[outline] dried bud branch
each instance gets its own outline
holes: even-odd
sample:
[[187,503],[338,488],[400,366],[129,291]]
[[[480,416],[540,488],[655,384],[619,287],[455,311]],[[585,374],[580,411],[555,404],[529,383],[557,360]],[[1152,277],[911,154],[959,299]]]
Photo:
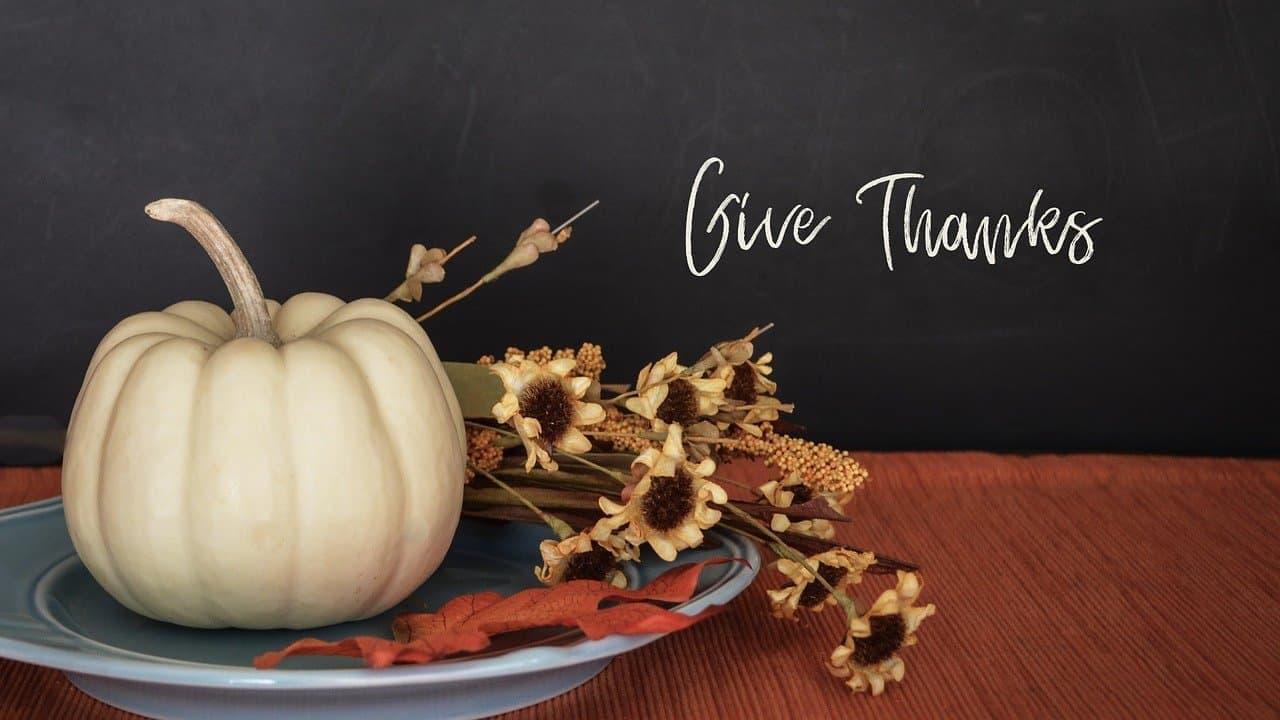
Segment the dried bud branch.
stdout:
[[597,200],[576,214],[553,231],[544,219],[538,218],[518,236],[514,249],[492,270],[487,273],[469,287],[442,302],[434,308],[415,319],[421,323],[467,297],[483,286],[510,271],[533,264],[543,254],[554,251],[570,237],[572,229],[570,224],[599,204]]
[[447,253],[441,248],[427,248],[418,242],[412,246],[405,272],[405,280],[388,294],[384,299],[390,302],[406,302],[422,300],[422,284],[432,284],[442,282],[445,276],[444,264],[459,252],[474,242],[476,238],[472,236]]

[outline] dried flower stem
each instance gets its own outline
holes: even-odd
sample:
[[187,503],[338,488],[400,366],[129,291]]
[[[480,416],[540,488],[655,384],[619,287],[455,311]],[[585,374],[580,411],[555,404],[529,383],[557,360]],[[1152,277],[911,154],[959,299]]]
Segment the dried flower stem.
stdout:
[[779,410],[789,412],[794,410],[794,403],[784,403],[776,405],[753,404],[739,405],[732,405],[731,409],[735,411],[758,409],[768,409]]
[[444,258],[440,262],[441,265],[445,265],[448,261],[462,250],[469,246],[477,240],[477,236],[472,235],[448,252]]
[[475,472],[482,475],[513,496],[534,513],[557,534],[560,539],[566,539],[574,534],[572,528],[564,521],[543,511],[522,494],[488,471],[472,465],[471,469]]
[[769,539],[774,550],[778,554],[800,565],[828,590],[841,606],[850,620],[856,616],[856,611],[852,599],[843,593],[836,590],[808,561],[804,556],[793,549],[769,527],[761,523],[731,502],[721,506],[727,509],[736,516],[746,522]]
[[[713,367],[724,360],[723,356],[716,347],[726,343],[716,343],[699,361],[688,369],[699,374]],[[763,326],[755,328],[741,338],[729,342],[751,342],[774,327],[775,323],[769,323]]]
[[417,322],[421,323],[468,296],[487,283],[486,278],[481,278],[466,289],[449,298],[422,315],[415,318]]
[[[612,438],[637,438],[660,441],[665,439],[666,433],[646,432],[631,433],[582,430],[583,434],[589,437]],[[701,444],[736,445],[740,444],[739,440],[732,438],[705,438],[698,436],[689,436],[689,441]]]
[[535,469],[530,471],[525,471],[522,462],[520,465],[492,470],[495,474],[520,479],[534,484],[560,488],[568,488],[616,495],[620,488],[616,483],[603,481],[592,476],[577,474],[573,474],[561,471],[553,472]]
[[[427,312],[416,318],[417,322],[421,323],[439,313],[450,306],[464,299],[486,284],[500,277],[501,273],[496,274],[491,270],[470,286],[442,302]],[[600,201],[596,200],[549,232],[554,236],[598,205]]]
[[[584,457],[556,449],[552,449],[551,454],[571,459],[581,464],[599,471],[605,474],[621,483],[626,484],[626,480],[622,473],[600,465]],[[464,421],[468,425],[493,430],[501,434],[519,438],[518,434],[504,429],[472,421]]]

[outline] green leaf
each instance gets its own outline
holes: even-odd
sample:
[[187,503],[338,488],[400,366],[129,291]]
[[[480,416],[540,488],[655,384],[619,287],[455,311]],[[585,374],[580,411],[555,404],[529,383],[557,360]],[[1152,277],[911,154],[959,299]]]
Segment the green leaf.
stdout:
[[500,379],[490,371],[488,367],[471,363],[443,362],[445,369],[459,402],[463,417],[471,419],[492,419],[492,407],[501,400],[504,390]]

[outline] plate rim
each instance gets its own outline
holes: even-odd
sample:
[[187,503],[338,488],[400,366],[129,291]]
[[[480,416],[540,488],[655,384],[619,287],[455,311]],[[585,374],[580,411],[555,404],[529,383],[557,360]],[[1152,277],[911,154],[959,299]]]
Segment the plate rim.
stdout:
[[[610,658],[652,643],[669,633],[606,637],[599,640],[584,640],[565,646],[538,646],[517,649],[499,655],[437,664],[392,666],[387,668],[309,669],[276,668],[262,671],[251,667],[208,664],[142,655],[156,660],[98,654],[84,649],[57,647],[7,636],[0,627],[0,657],[57,669],[62,671],[158,685],[272,691],[287,691],[448,684],[546,671]],[[712,528],[709,532],[729,551],[731,557],[745,561],[729,564],[727,573],[708,589],[672,609],[689,616],[712,605],[725,605],[748,587],[760,570],[761,557],[753,541]],[[0,524],[28,514],[61,511],[63,498],[57,496],[39,501],[0,509]],[[34,606],[38,580],[26,589],[29,602]],[[41,579],[52,568],[67,561],[61,556],[40,574]],[[64,627],[48,627],[50,632],[69,633]],[[82,636],[69,634],[77,643]]]

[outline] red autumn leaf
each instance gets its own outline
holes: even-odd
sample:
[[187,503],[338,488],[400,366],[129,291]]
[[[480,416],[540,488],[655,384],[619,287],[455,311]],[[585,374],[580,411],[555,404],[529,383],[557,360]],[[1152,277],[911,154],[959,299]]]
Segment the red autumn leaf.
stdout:
[[362,658],[369,667],[380,668],[395,664],[424,664],[443,657],[461,652],[472,652],[481,650],[489,645],[489,637],[481,632],[467,632],[447,633],[412,643],[403,643],[378,637],[364,636],[349,638],[336,642],[327,642],[312,638],[302,639],[281,650],[261,654],[254,659],[255,668],[264,669],[274,667],[286,658],[294,655],[307,656],[342,656]]
[[[272,668],[292,655],[335,655],[362,658],[368,667],[385,667],[392,664],[423,664],[457,653],[484,650],[494,635],[543,627],[579,627],[590,640],[616,634],[643,634],[681,630],[717,612],[719,607],[689,616],[651,604],[655,602],[682,602],[692,597],[703,567],[729,561],[722,558],[684,565],[667,571],[641,589],[623,591],[607,583],[588,580],[571,581],[549,588],[531,588],[504,598],[492,591],[466,595],[450,600],[436,612],[400,615],[393,623],[394,640],[364,636],[329,642],[309,638],[298,641],[281,650],[262,654],[253,661],[258,669]],[[603,609],[598,606],[607,600],[622,603]]]
[[625,635],[672,632],[684,629],[721,610],[723,606],[715,606],[699,614],[690,616],[668,611],[649,603],[627,603],[600,610],[578,619],[576,623],[588,639],[594,640],[616,634]]

